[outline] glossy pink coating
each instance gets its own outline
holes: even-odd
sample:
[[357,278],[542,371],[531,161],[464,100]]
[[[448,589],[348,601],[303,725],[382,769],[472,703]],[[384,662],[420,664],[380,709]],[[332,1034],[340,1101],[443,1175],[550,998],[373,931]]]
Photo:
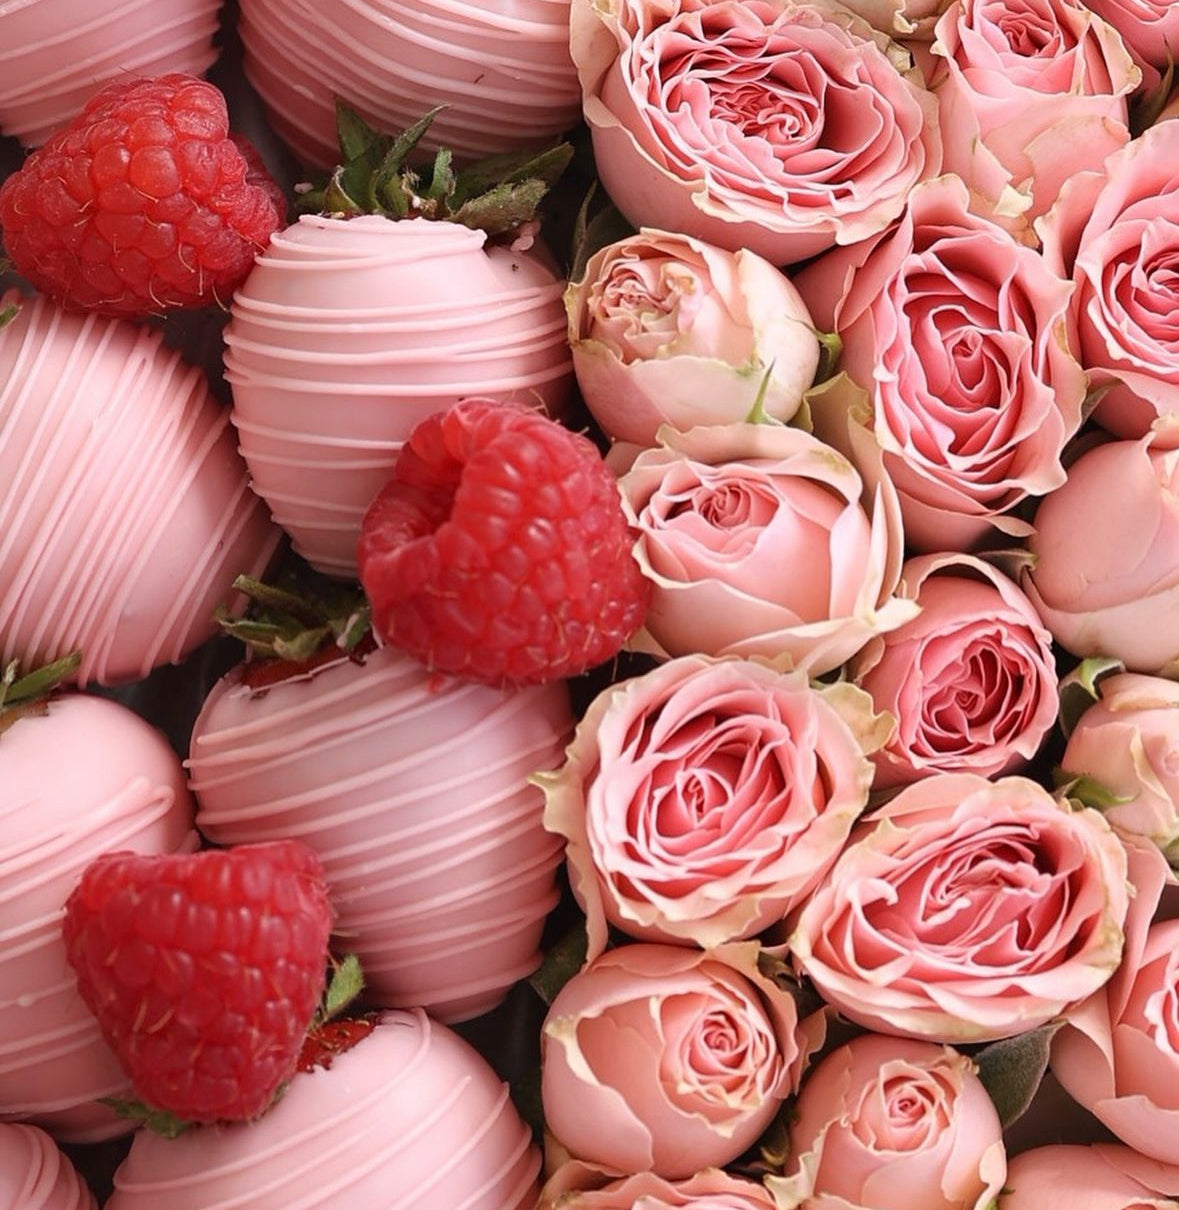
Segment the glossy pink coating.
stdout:
[[161,733],[123,705],[90,695],[66,694],[52,700],[45,715],[20,716],[0,736],[0,1120],[33,1120],[68,1141],[88,1141],[125,1132],[129,1127],[96,1101],[99,1097],[128,1094],[127,1080],[77,991],[60,932],[64,905],[85,866],[104,851],[127,849],[149,854],[195,849],[198,840],[192,828],[194,806],[178,759]]
[[338,160],[334,102],[337,95],[383,132],[406,129],[434,106],[444,105],[422,147],[449,146],[460,161],[548,142],[575,125],[580,117],[580,93],[569,49],[569,0],[243,0],[239,26],[245,49],[245,73],[266,106],[273,130],[305,164],[324,169]]
[[388,1013],[369,1035],[323,1068],[295,1075],[282,1099],[256,1123],[196,1128],[171,1141],[141,1130],[115,1177],[115,1191],[105,1210],[323,1210],[345,1206],[377,1210],[528,1210],[536,1204],[540,1157],[503,1084],[493,1070],[466,1042],[419,1011]]
[[11,1210],[97,1210],[94,1197],[71,1162],[59,1149],[51,1137],[36,1127],[25,1124],[0,1124],[0,1204]]
[[204,375],[162,345],[160,332],[125,321],[67,314],[44,299],[23,300],[12,291],[2,301],[21,304],[16,318],[0,329],[0,665],[18,657],[27,665],[48,662],[79,648],[84,652],[77,682],[113,684],[142,678],[159,665],[178,662],[214,632],[213,610],[221,603],[233,604],[232,580],[238,573],[261,575],[281,538],[248,486],[227,413],[210,394]]
[[217,30],[221,0],[87,0],[85,5],[67,8],[58,0],[0,0],[0,132],[18,138],[27,147],[39,146],[58,128],[69,122],[101,84],[129,75],[153,76],[171,71],[201,75],[217,57],[212,38]]
[[559,415],[571,395],[572,367],[562,300],[563,283],[538,253],[487,244],[485,233],[452,223],[369,215],[348,219],[308,215],[275,237],[236,296],[226,333],[226,372],[234,392],[233,418],[254,488],[292,539],[295,550],[324,574],[354,579],[360,523],[369,503],[388,480],[398,450],[418,422],[464,397],[478,395],[542,406]]
[[324,865],[336,915],[334,949],[360,956],[369,994],[388,1007],[423,1006],[441,1021],[467,1020],[497,1005],[513,983],[536,969],[544,920],[557,902],[556,873],[561,857],[561,841],[542,827],[543,795],[528,779],[533,773],[558,766],[573,728],[567,691],[562,683],[504,691],[432,674],[416,661],[392,648],[379,648],[360,663],[345,657],[258,693],[243,683],[240,669],[223,678],[211,692],[194,726],[188,768],[199,806],[197,824],[216,844],[236,844],[296,836],[317,851]]

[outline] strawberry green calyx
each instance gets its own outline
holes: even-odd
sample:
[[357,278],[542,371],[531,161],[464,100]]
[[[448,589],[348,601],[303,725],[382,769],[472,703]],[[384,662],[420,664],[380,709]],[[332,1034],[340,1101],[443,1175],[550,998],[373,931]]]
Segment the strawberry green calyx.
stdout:
[[169,1111],[152,1108],[143,1102],[132,1098],[102,1097],[99,1102],[110,1108],[121,1118],[139,1123],[147,1129],[166,1138],[175,1139],[194,1125]]
[[11,661],[0,674],[0,735],[18,718],[33,714],[44,714],[47,710],[47,700],[51,692],[72,676],[81,665],[82,651],[75,651],[65,657],[20,676],[18,661]]
[[234,588],[248,598],[251,604],[245,618],[234,618],[224,609],[218,611],[217,619],[223,631],[245,643],[253,656],[290,665],[312,665],[342,654],[358,653],[370,635],[370,617],[367,602],[359,587],[317,578],[313,584],[291,576],[289,584],[267,584],[243,575],[234,580]]
[[534,219],[541,201],[566,168],[574,153],[568,142],[540,151],[513,152],[489,157],[456,171],[450,150],[438,149],[431,162],[411,167],[408,161],[442,107],[435,108],[398,136],[378,134],[351,108],[337,101],[337,124],[343,163],[333,171],[324,188],[305,191],[298,204],[301,212],[339,215],[378,214],[392,219],[421,218],[449,221],[482,230],[492,237],[509,236]]

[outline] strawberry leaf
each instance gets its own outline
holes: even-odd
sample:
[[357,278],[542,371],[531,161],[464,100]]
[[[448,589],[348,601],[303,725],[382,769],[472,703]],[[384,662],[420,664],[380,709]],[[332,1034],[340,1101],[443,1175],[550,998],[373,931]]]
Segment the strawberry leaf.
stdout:
[[174,1139],[190,1128],[193,1124],[180,1118],[169,1111],[155,1109],[136,1099],[105,1097],[98,1100],[113,1110],[121,1118],[138,1122],[153,1132],[167,1138]]
[[312,1028],[318,1027],[337,1016],[358,998],[362,991],[365,983],[360,961],[355,954],[349,954],[337,963],[333,963],[333,970],[320,1007],[313,1022]]

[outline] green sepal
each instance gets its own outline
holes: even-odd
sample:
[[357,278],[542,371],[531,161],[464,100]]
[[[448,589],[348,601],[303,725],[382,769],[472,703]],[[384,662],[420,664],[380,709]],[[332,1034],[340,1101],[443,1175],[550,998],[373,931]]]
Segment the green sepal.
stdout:
[[1080,718],[1101,696],[1100,683],[1105,677],[1125,671],[1125,666],[1120,660],[1109,657],[1091,657],[1084,660],[1062,679],[1059,689],[1059,725],[1066,739],[1070,736]]
[[612,203],[608,203],[591,216],[590,209],[597,190],[597,183],[592,181],[575,216],[570,246],[570,262],[569,281],[578,282],[584,278],[589,259],[601,249],[627,238],[636,233],[634,228],[622,215]]
[[78,650],[56,661],[18,677],[19,662],[14,660],[7,665],[0,676],[0,709],[28,703],[44,697],[74,674],[80,666],[82,659],[82,651]]
[[1132,801],[1134,796],[1120,796],[1103,783],[1087,775],[1075,776],[1056,766],[1053,771],[1054,780],[1059,797],[1080,807],[1092,808],[1103,812]]
[[973,1055],[979,1077],[995,1106],[1005,1130],[1020,1118],[1030,1105],[1047,1069],[1052,1039],[1065,1022],[1056,1020],[1016,1036],[991,1043]]
[[0,309],[0,328],[4,327],[16,317],[20,309],[18,305],[11,304]]
[[101,1103],[109,1107],[121,1118],[138,1122],[154,1133],[170,1139],[177,1138],[195,1124],[185,1120],[166,1110],[155,1109],[136,1099],[109,1097],[99,1098]]
[[363,972],[359,958],[352,953],[337,962],[333,959],[332,974],[324,993],[323,999],[312,1022],[312,1028],[317,1028],[336,1017],[347,1008],[360,996],[365,984]]
[[771,362],[763,374],[758,393],[751,409],[745,419],[745,423],[763,425],[782,426],[783,422],[765,412],[764,404],[770,382],[772,378],[775,363]]
[[838,332],[824,332],[812,327],[812,331],[819,343],[820,355],[812,385],[818,385],[833,377],[838,371],[843,352],[843,341]]

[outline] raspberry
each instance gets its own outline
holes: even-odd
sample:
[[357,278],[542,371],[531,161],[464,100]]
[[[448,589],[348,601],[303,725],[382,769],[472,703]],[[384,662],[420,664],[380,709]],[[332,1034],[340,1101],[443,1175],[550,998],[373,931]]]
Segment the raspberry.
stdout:
[[89,865],[67,903],[62,933],[81,993],[144,1103],[188,1121],[247,1120],[266,1110],[280,1085],[294,1074],[304,1039],[323,994],[331,913],[318,857],[300,841],[281,841],[184,855],[145,856],[127,852],[104,854]]
[[255,151],[248,158],[229,134],[225,99],[216,87],[191,75],[177,74],[115,82],[98,92],[68,126],[56,134],[0,186],[0,219],[6,251],[15,268],[41,292],[70,307],[129,317],[227,302],[284,216],[277,185],[266,176]]
[[496,685],[534,683],[575,675],[614,656],[644,619],[649,589],[631,553],[634,540],[623,513],[616,481],[591,441],[530,410],[492,400],[469,399],[418,424],[398,456],[392,480],[375,499],[364,519],[358,554],[361,581],[369,595],[376,633],[437,670]]

